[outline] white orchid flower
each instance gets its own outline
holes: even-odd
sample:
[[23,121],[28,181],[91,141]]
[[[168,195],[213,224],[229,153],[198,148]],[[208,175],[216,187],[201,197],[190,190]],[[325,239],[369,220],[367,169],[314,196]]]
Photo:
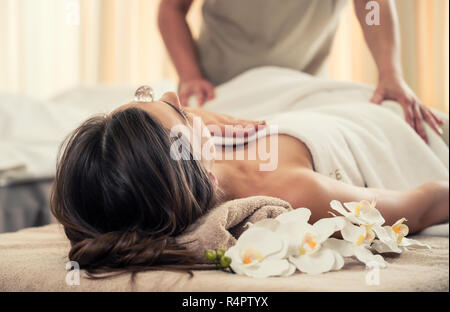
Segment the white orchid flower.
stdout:
[[249,227],[239,238],[234,246],[228,249],[225,255],[232,258],[231,267],[236,273],[253,277],[262,278],[272,276],[287,276],[295,273],[295,267],[286,260],[288,249],[288,242],[285,237],[263,227]]
[[345,221],[341,216],[334,218],[328,218],[322,219],[311,225],[307,223],[300,228],[290,228],[290,254],[288,259],[292,263],[302,272],[312,274],[316,274],[341,269],[344,264],[344,260],[341,254],[332,249],[328,248],[324,245],[331,235],[345,226]]
[[409,227],[403,222],[408,221],[404,218],[402,218],[390,226],[383,226],[385,227],[378,226],[373,229],[377,235],[378,239],[373,242],[373,247],[377,252],[382,253],[391,252],[400,253],[407,249],[405,247],[425,247],[431,249],[429,245],[421,243],[417,240],[409,239],[405,237],[409,232]]
[[[335,200],[330,203],[331,208],[343,215],[337,216],[330,212],[334,217],[321,219],[312,225],[308,223],[312,212],[306,208],[299,208],[280,215],[274,219],[265,219],[253,224],[249,223],[250,227],[241,235],[236,244],[224,254],[232,259],[231,268],[237,273],[254,277],[287,276],[293,274],[296,269],[309,274],[316,274],[341,269],[344,264],[344,257],[354,257],[367,265],[372,266],[374,262],[381,268],[387,267],[387,263],[380,254],[374,255],[369,248],[374,248],[378,253],[389,252],[395,252],[400,253],[409,246],[430,247],[415,240],[405,238],[409,232],[409,228],[404,224],[405,218],[400,219],[391,226],[382,226],[385,221],[381,214],[376,208],[376,200],[344,203]],[[337,231],[341,232],[343,239],[330,238]]]
[[381,255],[373,255],[372,253],[366,246],[360,245],[359,246],[351,242],[333,238],[329,238],[324,244],[324,246],[335,251],[344,257],[350,257],[354,256],[361,262],[367,265],[377,263],[380,268],[384,268],[387,266],[387,262],[386,262]]
[[329,248],[324,248],[323,243],[327,241],[332,234],[342,229],[345,225],[345,220],[343,217],[327,218],[321,219],[311,226],[308,222],[312,212],[306,208],[299,208],[280,215],[274,219],[268,219],[262,220],[252,225],[254,227],[262,227],[279,234],[283,236],[289,241],[288,256],[289,261],[295,265],[301,272],[312,274],[316,274],[326,272],[332,270],[338,270],[342,268],[344,264],[344,259],[339,253]]
[[[300,208],[280,215],[275,219],[279,224],[276,231],[286,237],[289,241],[289,261],[295,265],[301,272],[312,274],[316,274],[326,272],[332,270],[338,270],[342,268],[344,264],[344,259],[338,252],[323,245],[333,233],[342,229],[345,225],[345,221],[344,217],[325,218],[318,221],[312,225],[308,223],[311,213],[309,209],[305,208]],[[272,222],[272,228],[274,228],[274,222]]]
[[369,224],[369,225],[362,224],[358,226],[354,224],[347,220],[346,221],[346,225],[341,231],[343,239],[347,241],[352,243],[357,246],[369,246],[374,240],[376,236],[375,232],[372,229],[373,225]]
[[381,225],[385,223],[385,221],[381,214],[376,208],[376,203],[375,199],[370,202],[366,200],[363,200],[359,202],[354,202],[344,203],[344,207],[338,200],[333,200],[330,204],[331,208],[338,212],[350,221],[356,224],[361,225]]
[[288,212],[284,213],[280,215],[274,219],[264,219],[253,224],[249,223],[250,227],[261,227],[284,236],[290,243],[288,249],[288,254],[292,254],[296,252],[296,246],[293,242],[292,238],[293,232],[306,226],[311,215],[310,209],[304,208],[299,208]]

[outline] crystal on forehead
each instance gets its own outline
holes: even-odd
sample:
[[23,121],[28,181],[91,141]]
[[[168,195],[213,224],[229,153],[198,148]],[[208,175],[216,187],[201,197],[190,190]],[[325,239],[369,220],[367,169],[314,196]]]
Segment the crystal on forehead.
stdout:
[[142,86],[138,88],[135,93],[135,98],[134,100],[138,102],[153,102],[154,100],[154,93],[153,89],[149,86]]

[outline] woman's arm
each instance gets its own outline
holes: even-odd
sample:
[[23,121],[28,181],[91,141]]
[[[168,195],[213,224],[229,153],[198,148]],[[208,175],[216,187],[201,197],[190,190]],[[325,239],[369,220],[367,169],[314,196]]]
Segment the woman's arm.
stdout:
[[196,95],[200,106],[206,101],[214,98],[214,86],[203,78],[198,61],[193,38],[189,27],[186,21],[186,16],[194,0],[162,0],[159,9],[158,22],[161,34],[171,58],[179,76],[180,82],[179,91],[180,101],[183,106],[187,106],[188,100],[192,93]]
[[386,220],[386,225],[391,225],[404,216],[408,220],[407,225],[409,226],[411,233],[417,232],[431,225],[446,221],[449,217],[449,181],[431,182],[409,191],[405,192],[371,188],[358,187],[338,181],[310,170],[302,170],[296,179],[299,192],[298,196],[303,207],[311,208],[312,214],[312,222],[325,217],[330,217],[328,212],[332,210],[329,205],[332,200],[338,200],[342,202],[350,202],[376,199],[377,203],[377,208]]
[[415,131],[427,142],[427,139],[422,122],[425,121],[440,135],[443,133],[440,127],[443,123],[438,117],[434,115],[430,109],[423,105],[404,80],[401,66],[400,43],[400,38],[397,13],[396,12],[395,5],[392,0],[380,0],[374,1],[379,7],[379,15],[380,24],[367,24],[366,17],[371,9],[376,11],[376,8],[365,8],[370,0],[354,0],[355,11],[364,34],[365,40],[377,65],[379,77],[378,85],[371,100],[374,104],[379,104],[384,100],[394,100],[400,103],[405,112],[406,120]]

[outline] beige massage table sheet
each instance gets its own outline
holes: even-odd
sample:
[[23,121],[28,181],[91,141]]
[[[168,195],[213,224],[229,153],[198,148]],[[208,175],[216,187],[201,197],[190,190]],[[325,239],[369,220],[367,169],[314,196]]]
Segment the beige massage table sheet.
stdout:
[[293,276],[282,278],[278,277],[258,279],[217,271],[195,271],[192,279],[188,274],[160,271],[139,273],[136,277],[134,285],[130,284],[130,274],[103,280],[90,280],[82,276],[79,285],[70,286],[66,284],[66,267],[69,244],[63,233],[60,225],[53,224],[42,227],[25,229],[18,232],[0,234],[0,291],[66,291],[70,292],[89,291],[234,291],[273,291],[277,292],[330,291],[449,291],[449,237],[441,237],[420,235],[415,238],[432,246],[432,250],[418,249],[408,251],[400,255],[389,255],[385,257],[389,264],[387,268],[380,270],[379,285],[366,285],[366,275],[369,271],[360,263],[351,259],[346,264],[342,270],[318,275],[308,275],[296,272]]

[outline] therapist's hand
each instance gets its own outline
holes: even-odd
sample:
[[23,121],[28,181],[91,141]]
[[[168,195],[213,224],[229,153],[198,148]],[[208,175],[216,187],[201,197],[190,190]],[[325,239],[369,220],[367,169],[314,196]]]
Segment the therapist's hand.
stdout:
[[421,102],[400,75],[390,75],[388,76],[380,77],[378,85],[371,100],[372,103],[379,104],[385,100],[393,100],[399,102],[404,111],[407,123],[423,138],[426,143],[428,139],[424,130],[423,121],[427,122],[433,130],[441,136],[442,135],[442,131],[441,127],[443,124],[442,120],[435,116],[430,109],[421,103]]
[[[238,119],[228,115],[215,113],[196,107],[187,107],[183,109],[190,114],[190,118],[197,116],[201,118],[203,122],[210,131],[212,135],[216,135],[219,133],[215,133],[213,127],[214,125],[217,130],[217,126],[223,137],[227,136],[231,137],[238,136],[247,137],[257,131],[261,130],[266,127],[266,121],[257,121]],[[227,126],[229,127],[231,131],[227,131]]]
[[178,91],[181,105],[187,107],[189,99],[194,94],[197,98],[198,102],[201,107],[206,103],[204,102],[214,99],[215,96],[214,91],[214,85],[208,81],[202,78],[192,79],[180,82]]

